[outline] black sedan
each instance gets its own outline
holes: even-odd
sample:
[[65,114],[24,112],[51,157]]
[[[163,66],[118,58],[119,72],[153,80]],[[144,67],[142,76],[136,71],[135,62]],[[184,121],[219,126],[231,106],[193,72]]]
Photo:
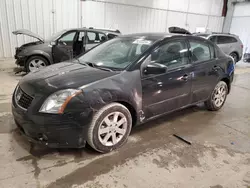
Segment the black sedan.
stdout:
[[16,123],[19,128],[30,141],[46,145],[50,147],[84,147],[86,143],[99,152],[108,152],[117,148],[126,142],[132,127],[163,115],[194,104],[204,102],[208,109],[215,111],[222,107],[230,90],[234,72],[234,64],[232,58],[226,55],[213,43],[202,38],[189,35],[182,35],[158,33],[145,33],[121,36],[106,42],[94,48],[79,58],[71,62],[65,62],[53,65],[26,75],[19,83],[16,88],[13,97],[12,111]]

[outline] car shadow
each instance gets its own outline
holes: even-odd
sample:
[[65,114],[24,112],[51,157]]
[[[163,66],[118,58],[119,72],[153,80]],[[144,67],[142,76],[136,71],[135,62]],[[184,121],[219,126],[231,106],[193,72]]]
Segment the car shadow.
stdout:
[[27,75],[27,72],[23,70],[25,69],[21,67],[14,67],[13,69],[13,73],[15,76],[19,76],[23,77],[23,76]]
[[165,123],[180,119],[182,117],[192,114],[196,112],[200,112],[207,111],[206,106],[202,104],[198,104],[198,105],[191,106],[168,114],[163,115],[157,118],[151,120],[145,123],[138,126],[136,126],[132,129],[131,134],[131,135],[135,135],[142,131],[147,131],[147,130],[157,126],[159,126]]

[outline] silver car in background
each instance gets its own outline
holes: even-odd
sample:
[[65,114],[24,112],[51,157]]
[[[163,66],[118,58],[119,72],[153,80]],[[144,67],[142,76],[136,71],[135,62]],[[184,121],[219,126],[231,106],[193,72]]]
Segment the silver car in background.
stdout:
[[211,34],[203,33],[194,33],[194,35],[202,37],[207,39],[213,42],[218,45],[221,50],[226,54],[230,55],[234,60],[235,62],[236,63],[241,60],[243,53],[243,44],[242,42],[237,35],[222,33],[209,33]]

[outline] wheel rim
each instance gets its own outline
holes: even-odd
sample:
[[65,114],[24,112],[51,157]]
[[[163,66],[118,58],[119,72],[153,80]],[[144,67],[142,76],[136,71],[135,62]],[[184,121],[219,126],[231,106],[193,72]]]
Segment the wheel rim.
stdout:
[[223,85],[219,86],[215,91],[213,97],[213,101],[215,106],[217,107],[221,107],[223,104],[225,100],[227,92],[226,87]]
[[32,72],[41,68],[47,67],[46,66],[46,64],[43,60],[39,59],[32,59],[34,60],[30,61],[29,66],[29,70]]
[[117,111],[109,114],[104,118],[99,127],[98,132],[98,137],[100,142],[105,146],[113,146],[117,144],[125,135],[127,131],[127,121],[128,123],[126,116],[122,113]]

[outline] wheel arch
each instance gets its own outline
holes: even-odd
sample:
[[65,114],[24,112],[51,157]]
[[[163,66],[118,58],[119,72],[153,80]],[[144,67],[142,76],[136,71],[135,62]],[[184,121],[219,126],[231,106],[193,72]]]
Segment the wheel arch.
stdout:
[[42,54],[34,54],[27,56],[25,63],[26,64],[30,58],[35,57],[33,56],[38,56],[43,58],[47,60],[48,64],[51,65],[51,61],[50,60],[46,55]]
[[[237,51],[233,51],[229,54],[235,53],[237,56],[237,63],[239,61],[239,57],[240,57],[238,52]],[[236,63],[236,62],[235,61],[235,63]]]
[[231,87],[230,79],[226,77],[223,78],[219,81],[223,81],[227,84],[228,90],[228,95],[230,93]]
[[130,112],[132,119],[132,127],[136,125],[137,121],[137,114],[136,110],[133,105],[127,102],[123,101],[113,101],[119,103],[125,106]]

